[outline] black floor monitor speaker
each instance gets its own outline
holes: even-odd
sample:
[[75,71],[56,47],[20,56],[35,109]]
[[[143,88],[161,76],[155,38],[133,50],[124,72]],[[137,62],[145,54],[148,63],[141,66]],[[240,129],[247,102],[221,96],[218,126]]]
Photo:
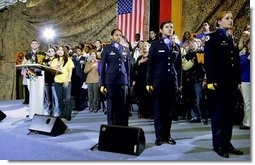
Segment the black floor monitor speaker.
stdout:
[[59,118],[61,117],[54,117],[50,116],[40,115],[35,114],[33,117],[28,129],[28,130],[51,136],[57,136],[63,134],[67,128],[67,127],[64,122]]
[[101,125],[99,139],[98,145],[98,149],[102,151],[107,151],[121,153],[135,155],[140,155],[143,151],[145,148],[145,139],[144,132],[141,128],[133,127],[121,126],[117,126]]
[[0,109],[0,121],[2,121],[6,116]]

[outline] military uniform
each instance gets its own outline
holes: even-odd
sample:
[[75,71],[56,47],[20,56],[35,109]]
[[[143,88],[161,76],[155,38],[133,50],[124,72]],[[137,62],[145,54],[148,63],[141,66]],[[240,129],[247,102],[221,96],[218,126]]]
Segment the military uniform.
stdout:
[[180,87],[181,81],[181,58],[180,47],[176,44],[170,42],[167,45],[164,41],[164,38],[159,39],[161,40],[153,41],[149,50],[148,67],[147,73],[146,84],[153,87],[153,101],[154,121],[154,125],[155,129],[156,139],[166,139],[171,137],[170,132],[172,120],[172,115],[174,106],[176,99],[176,92],[178,87]]
[[100,78],[100,85],[106,87],[107,91],[106,95],[107,101],[107,119],[108,125],[123,125],[128,126],[128,111],[126,103],[127,90],[130,83],[130,54],[129,49],[119,44],[113,42],[110,44],[105,46],[103,49],[101,62],[102,62]]
[[234,108],[235,96],[238,89],[238,84],[242,83],[241,82],[240,67],[240,61],[237,47],[235,45],[231,37],[228,37],[227,30],[219,28],[215,32],[208,35],[206,39],[205,48],[205,67],[207,79],[208,84],[216,83],[215,90],[211,90],[212,93],[211,98],[212,105],[211,124],[212,131],[213,145],[214,149],[222,148],[225,149],[232,147],[231,141],[233,124],[233,120],[232,116]]

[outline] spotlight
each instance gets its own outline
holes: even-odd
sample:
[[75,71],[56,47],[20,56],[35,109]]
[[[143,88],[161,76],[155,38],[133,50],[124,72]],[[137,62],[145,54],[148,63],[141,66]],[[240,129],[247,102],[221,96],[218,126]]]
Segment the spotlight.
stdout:
[[53,29],[51,28],[46,28],[43,32],[44,39],[45,37],[47,40],[51,40],[54,39],[55,35],[55,33]]

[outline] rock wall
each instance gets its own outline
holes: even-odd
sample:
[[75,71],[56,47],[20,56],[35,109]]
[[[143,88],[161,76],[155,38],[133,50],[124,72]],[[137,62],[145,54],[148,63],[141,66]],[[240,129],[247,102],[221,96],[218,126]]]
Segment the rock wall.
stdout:
[[[18,3],[4,10],[0,11],[0,87],[0,100],[5,100],[16,99],[16,83],[15,54],[16,52],[28,50],[32,39],[38,39],[41,43],[41,47],[44,51],[49,43],[62,44],[71,44],[76,45],[79,41],[93,42],[97,39],[110,40],[110,32],[113,28],[117,28],[116,13],[116,8],[117,0],[108,0],[106,1],[100,0],[29,0],[26,4]],[[42,30],[47,27],[51,27],[57,30],[57,39],[50,41],[48,41],[43,38]]]
[[191,0],[193,1],[187,0],[183,0],[183,32],[185,31],[189,31],[193,33],[201,32],[202,28],[203,22],[209,22],[210,26],[211,26],[211,30],[215,30],[215,25],[216,21],[215,18],[217,14],[223,11],[230,11],[233,13],[235,30],[236,32],[236,37],[238,37],[239,38],[246,25],[249,24],[250,20],[250,0],[242,0],[238,1],[232,0]]

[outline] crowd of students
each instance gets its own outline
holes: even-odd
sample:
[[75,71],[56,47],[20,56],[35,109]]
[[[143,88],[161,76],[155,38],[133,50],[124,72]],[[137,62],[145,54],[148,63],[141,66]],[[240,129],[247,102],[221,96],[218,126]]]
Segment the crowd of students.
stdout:
[[[210,26],[206,21],[203,25],[203,31],[199,34],[193,34],[188,31],[184,32],[181,42],[174,33],[172,21],[163,22],[160,27],[160,39],[154,31],[150,31],[150,38],[147,42],[140,40],[140,33],[136,34],[136,39],[135,43],[129,43],[118,28],[111,32],[112,41],[104,45],[99,39],[93,43],[80,43],[76,46],[64,45],[52,46],[45,52],[39,50],[39,41],[33,40],[31,44],[31,48],[26,55],[23,63],[40,63],[61,70],[62,74],[45,73],[45,115],[59,116],[64,120],[71,120],[73,110],[83,111],[88,107],[90,112],[97,112],[101,107],[107,115],[108,124],[121,125],[128,125],[128,113],[134,103],[138,105],[138,118],[153,118],[156,138],[155,144],[160,146],[164,140],[171,145],[176,143],[170,134],[172,120],[185,119],[193,123],[201,122],[208,125],[208,118],[212,119],[213,140],[219,138],[214,132],[219,130],[219,123],[222,123],[222,109],[235,108],[234,102],[236,93],[240,90],[243,97],[241,99],[244,105],[244,117],[239,129],[250,129],[250,34],[249,25],[238,41],[233,31],[233,22],[231,12],[227,12],[217,17],[217,29],[211,33]],[[215,141],[214,148],[220,156],[227,157],[229,151],[240,154],[239,150],[234,150],[232,145],[226,146],[232,148],[227,151],[221,149]],[[231,138],[232,128],[231,124],[227,126]],[[28,74],[28,70],[23,70],[24,80]],[[38,60],[40,54],[46,57],[42,60]],[[126,110],[120,113],[116,112],[118,108]],[[229,120],[228,115],[224,113],[227,121]]]

